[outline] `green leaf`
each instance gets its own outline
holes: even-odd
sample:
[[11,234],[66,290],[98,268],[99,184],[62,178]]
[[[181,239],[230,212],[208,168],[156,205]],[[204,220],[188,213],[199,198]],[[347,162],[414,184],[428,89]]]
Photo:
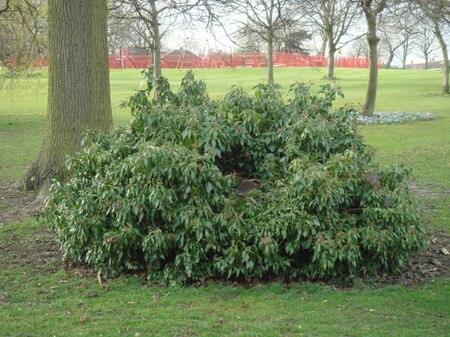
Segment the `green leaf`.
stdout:
[[209,193],[212,191],[213,187],[213,185],[209,182],[207,182],[206,186],[206,190],[208,194]]

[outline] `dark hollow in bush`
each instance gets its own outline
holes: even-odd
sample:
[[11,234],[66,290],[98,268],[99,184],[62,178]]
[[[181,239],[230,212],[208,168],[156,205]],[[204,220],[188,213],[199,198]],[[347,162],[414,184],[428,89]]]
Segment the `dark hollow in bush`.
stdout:
[[379,270],[400,271],[413,251],[423,246],[424,234],[414,201],[407,186],[408,170],[400,167],[378,168],[371,152],[356,132],[356,112],[348,107],[333,109],[332,103],[340,92],[327,84],[315,95],[303,84],[291,85],[291,98],[285,102],[275,86],[257,85],[251,95],[235,87],[221,100],[210,100],[206,93],[206,85],[188,72],[176,94],[163,77],[157,81],[159,101],[149,99],[154,82],[147,71],[148,87],[136,93],[129,102],[134,118],[127,126],[116,129],[112,134],[91,134],[86,137],[84,149],[68,162],[72,178],[64,183],[54,182],[43,216],[55,229],[66,258],[95,266],[105,277],[125,271],[147,270],[149,279],[166,284],[200,282],[210,279],[319,278],[330,278],[371,273]]

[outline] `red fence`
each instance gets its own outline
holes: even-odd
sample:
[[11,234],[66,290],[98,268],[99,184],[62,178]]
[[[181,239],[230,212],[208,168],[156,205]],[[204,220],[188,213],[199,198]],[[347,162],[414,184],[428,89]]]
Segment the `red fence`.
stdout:
[[[243,54],[239,53],[227,54],[211,54],[203,57],[188,53],[190,54],[168,54],[162,57],[161,64],[163,68],[238,68],[267,67],[267,54],[263,53],[253,53]],[[287,53],[275,52],[273,56],[275,67],[326,67],[328,62],[326,57],[322,56],[315,56],[293,53]],[[149,55],[145,56],[116,55],[110,57],[109,62],[110,69],[145,68],[150,64],[151,60]],[[368,68],[369,63],[367,58],[336,57],[335,60],[335,67],[362,68]],[[381,67],[380,60],[377,67]]]
[[122,59],[119,55],[109,56],[109,68],[112,69],[117,69],[140,68],[147,68],[151,62],[150,56],[149,55],[139,56],[123,56]]
[[[267,54],[263,53],[249,53],[245,54],[239,53],[228,54],[220,53],[203,56],[199,56],[190,53],[182,54],[175,54],[171,53],[162,57],[161,64],[162,68],[178,68],[182,69],[199,68],[240,68],[267,67]],[[287,53],[275,52],[273,56],[275,67],[326,67],[328,62],[326,57],[322,56],[314,56],[295,53]],[[117,55],[109,56],[109,69],[147,68],[152,61],[149,55],[138,56],[123,54]],[[362,68],[368,68],[369,63],[367,58],[336,57],[335,60],[335,67]],[[35,67],[47,67],[47,59],[40,58],[33,60],[32,65]],[[14,60],[10,60],[10,64],[14,65]],[[381,63],[379,60],[378,66],[380,69]]]

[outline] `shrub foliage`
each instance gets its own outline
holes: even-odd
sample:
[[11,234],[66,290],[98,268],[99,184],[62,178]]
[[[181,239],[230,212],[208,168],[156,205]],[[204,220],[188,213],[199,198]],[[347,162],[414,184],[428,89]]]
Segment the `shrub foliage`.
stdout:
[[257,85],[251,94],[235,87],[221,100],[212,100],[207,96],[205,83],[196,80],[191,72],[187,73],[178,92],[173,92],[165,78],[158,79],[158,100],[150,99],[153,80],[147,71],[147,88],[136,93],[128,103],[134,116],[131,122],[109,134],[91,134],[86,137],[84,149],[68,162],[72,178],[64,183],[54,182],[43,216],[56,231],[66,258],[73,261],[82,261],[94,266],[106,277],[125,271],[146,270],[151,280],[166,283],[202,282],[208,279],[324,278],[366,274],[381,270],[400,271],[413,251],[423,246],[424,231],[407,185],[408,170],[400,167],[378,168],[374,162],[372,152],[363,142],[356,129],[356,113],[349,107],[334,109],[331,105],[340,91],[326,85],[315,95],[307,85],[291,85],[291,98],[285,102],[275,86]]

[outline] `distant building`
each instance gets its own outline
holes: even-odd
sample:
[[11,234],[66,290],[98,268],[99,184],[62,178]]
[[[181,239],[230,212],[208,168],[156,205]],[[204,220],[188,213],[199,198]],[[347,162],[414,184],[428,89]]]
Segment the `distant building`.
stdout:
[[[412,64],[407,64],[405,65],[405,69],[426,70],[425,63],[416,63],[418,64],[410,63]],[[428,62],[428,69],[442,69],[443,65],[443,61],[435,61],[433,58],[433,60]]]
[[174,50],[164,55],[161,59],[161,63],[164,68],[194,68],[198,67],[202,60],[200,57],[186,49],[177,49],[179,50]]

